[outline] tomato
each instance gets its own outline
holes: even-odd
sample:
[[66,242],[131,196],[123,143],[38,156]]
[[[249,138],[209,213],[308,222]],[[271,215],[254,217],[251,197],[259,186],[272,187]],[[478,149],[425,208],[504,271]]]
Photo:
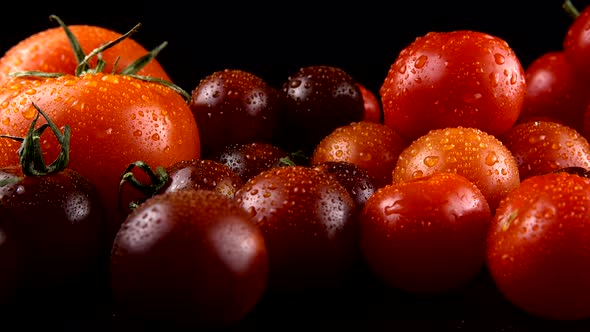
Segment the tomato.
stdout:
[[590,143],[576,130],[560,123],[549,121],[530,121],[516,125],[501,137],[503,144],[511,151],[518,165],[521,181],[531,176],[570,167],[577,167],[590,169]]
[[590,318],[590,246],[590,179],[563,171],[528,177],[516,188],[507,195],[498,208],[491,224],[487,242],[487,268],[495,284],[502,294],[517,307],[530,314],[544,319],[573,320]]
[[279,143],[289,151],[302,151],[305,155],[309,154],[321,139],[338,127],[362,120],[365,114],[365,102],[357,81],[347,72],[341,68],[331,66],[313,65],[301,67],[284,81],[280,92],[286,105],[281,118],[282,123],[279,135]]
[[212,158],[229,144],[258,142],[263,143],[273,143],[279,128],[279,115],[282,105],[278,91],[261,78],[249,72],[233,69],[227,69],[215,72],[200,80],[198,85],[192,92],[190,106],[200,130],[200,136],[204,158]]
[[451,291],[464,286],[480,272],[484,266],[486,237],[490,221],[492,217],[489,206],[484,195],[473,183],[463,176],[456,173],[440,172],[431,175],[384,187],[377,190],[367,201],[360,217],[360,243],[363,256],[372,272],[388,286],[412,293],[431,294]]
[[395,130],[381,123],[365,121],[360,121],[341,126],[335,129],[327,135],[317,144],[313,150],[310,161],[313,164],[329,161],[343,161],[352,163],[367,170],[374,179],[374,182],[377,187],[382,187],[392,182],[392,172],[397,162],[399,155],[408,144]]
[[[166,167],[180,160],[200,158],[200,147],[198,128],[186,101],[177,92],[162,84],[144,81],[130,76],[98,73],[79,76],[66,75],[55,78],[16,78],[0,89],[0,133],[6,135],[23,136],[32,118],[36,113],[32,103],[36,104],[48,114],[59,127],[70,124],[72,135],[69,167],[87,178],[97,186],[109,215],[108,220],[115,231],[123,218],[119,214],[117,199],[120,177],[129,164],[141,159],[150,165]],[[56,139],[42,140],[44,155],[48,161],[59,151]],[[0,165],[11,165],[17,162],[14,151],[4,152],[0,159]]]
[[[41,71],[51,73],[61,73],[74,75],[78,62],[76,55],[63,28],[55,27],[31,35],[10,48],[0,59],[0,85],[4,84],[9,78],[7,74],[15,72],[28,71]],[[102,57],[105,62],[104,72],[112,73],[115,69],[115,65],[118,70],[126,67],[134,61],[148,53],[145,47],[131,38],[127,38],[118,44],[102,52]],[[85,54],[89,54],[93,50],[122,36],[122,34],[99,26],[85,25],[72,25],[68,27],[75,36]],[[170,77],[157,60],[153,59],[143,68],[137,74],[170,81]],[[89,62],[93,68],[96,64],[96,57]]]
[[518,57],[508,43],[499,37],[476,31],[464,30],[445,32],[430,32],[416,39],[401,51],[390,68],[380,89],[385,124],[396,130],[405,138],[411,141],[425,134],[432,129],[460,126],[477,128],[493,135],[500,135],[510,128],[516,121],[521,111],[526,90],[526,83],[524,70]]
[[228,196],[209,190],[199,189],[188,189],[168,192],[153,196],[134,209],[119,230],[115,239],[110,260],[110,274],[114,304],[116,313],[135,322],[165,323],[167,327],[178,327],[214,330],[226,327],[243,319],[259,301],[266,289],[268,274],[268,259],[266,247],[261,231],[252,221],[248,213],[241,208]]
[[380,101],[377,97],[375,93],[360,83],[357,83],[362,95],[364,103],[364,116],[362,120],[364,121],[382,123],[382,109]]
[[564,51],[551,51],[543,54],[533,61],[527,68],[525,72],[527,83],[527,92],[524,99],[523,106],[518,122],[541,120],[550,120],[560,122],[583,133],[583,115],[590,100],[587,92],[590,87],[590,81],[583,79],[576,67],[569,62]]
[[567,30],[563,42],[563,51],[564,51],[568,61],[572,66],[577,71],[586,79],[590,79],[590,62],[588,59],[590,56],[590,37],[587,32],[590,27],[590,6],[587,6],[577,13]]
[[520,182],[518,165],[510,150],[496,137],[476,128],[455,127],[440,129],[435,129],[414,141],[400,153],[398,161],[393,171],[393,183],[399,183],[410,179],[428,175],[438,172],[454,172],[464,176],[477,185],[484,195],[493,213],[502,198],[511,190],[518,186]]
[[336,179],[325,172],[307,167],[296,165],[271,168],[253,177],[242,186],[235,195],[238,204],[249,213],[254,222],[261,230],[264,236],[269,256],[269,287],[271,291],[285,294],[310,290],[320,290],[340,285],[352,268],[358,257],[356,205],[348,192]]

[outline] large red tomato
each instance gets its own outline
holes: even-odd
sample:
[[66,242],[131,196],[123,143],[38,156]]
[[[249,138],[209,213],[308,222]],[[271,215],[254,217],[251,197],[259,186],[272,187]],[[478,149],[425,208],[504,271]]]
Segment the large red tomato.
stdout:
[[[129,164],[141,160],[152,166],[167,167],[183,159],[200,158],[200,143],[197,125],[186,100],[174,90],[162,84],[145,81],[129,76],[99,73],[79,76],[67,75],[55,78],[15,78],[0,88],[0,134],[24,137],[32,120],[37,114],[33,102],[48,115],[59,128],[69,124],[71,131],[70,155],[69,168],[75,170],[96,184],[109,211],[110,221],[121,220],[112,216],[117,216],[117,196],[120,178]],[[16,145],[7,148],[7,138],[0,146],[0,166],[10,166],[18,163]],[[60,150],[56,138],[42,136],[42,150],[47,161],[53,160]],[[46,122],[40,119],[39,124]]]
[[478,128],[492,135],[502,134],[514,124],[520,114],[526,89],[524,69],[512,48],[503,40],[498,37],[477,31],[460,30],[448,32],[431,32],[417,39],[400,52],[397,58],[390,68],[380,90],[382,100],[384,123],[397,131],[404,137],[412,141],[432,129],[459,126]]
[[[0,59],[0,85],[4,84],[8,78],[9,73],[25,71],[40,71],[52,73],[74,74],[78,64],[78,60],[65,31],[62,27],[54,27],[31,35],[10,48]],[[106,66],[102,71],[112,73],[116,66],[119,70],[126,67],[137,59],[150,52],[142,45],[130,38],[125,38],[123,41],[101,53]],[[121,33],[98,26],[84,25],[72,25],[67,27],[76,38],[83,52],[87,54],[106,43],[121,37]],[[153,59],[142,68],[137,74],[170,81],[169,76],[157,60]],[[93,58],[90,62],[90,66],[95,66],[97,59]]]

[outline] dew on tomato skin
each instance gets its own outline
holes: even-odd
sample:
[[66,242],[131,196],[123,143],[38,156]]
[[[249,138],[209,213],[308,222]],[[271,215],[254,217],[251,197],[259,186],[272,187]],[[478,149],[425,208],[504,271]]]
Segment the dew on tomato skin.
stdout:
[[16,192],[18,194],[24,194],[25,192],[25,187],[21,185],[19,185],[18,187],[17,185]]

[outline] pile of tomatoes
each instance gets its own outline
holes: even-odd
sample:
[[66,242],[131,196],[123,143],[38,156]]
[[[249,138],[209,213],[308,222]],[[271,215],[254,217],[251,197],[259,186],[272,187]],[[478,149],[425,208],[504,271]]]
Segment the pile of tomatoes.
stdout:
[[94,25],[67,25],[56,16],[51,16],[60,26],[32,35],[8,50],[0,60],[0,263],[0,304],[19,313],[29,301],[42,307],[60,297],[72,302],[98,298],[108,315],[123,321],[172,328],[240,329],[263,311],[262,306],[300,299],[319,301],[312,296],[362,290],[386,294],[409,304],[463,294],[485,279],[503,303],[525,316],[552,322],[586,323],[590,317],[590,132],[590,39],[583,33],[590,25],[590,7],[578,13],[568,1],[564,3],[574,16],[561,51],[544,54],[525,69],[511,47],[500,37],[473,30],[428,33],[413,40],[395,58],[377,95],[341,68],[324,65],[302,66],[277,87],[251,72],[231,68],[211,73],[188,91],[175,85],[155,57],[165,44],[149,51],[132,39],[135,29],[123,34]]

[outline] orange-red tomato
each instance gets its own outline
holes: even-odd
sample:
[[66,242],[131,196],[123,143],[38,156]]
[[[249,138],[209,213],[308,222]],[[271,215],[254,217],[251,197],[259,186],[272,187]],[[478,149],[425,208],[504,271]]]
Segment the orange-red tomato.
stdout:
[[520,183],[518,166],[510,150],[496,137],[476,128],[453,127],[442,129],[435,129],[414,141],[401,152],[397,163],[393,171],[393,183],[399,183],[414,178],[429,175],[438,172],[454,172],[464,176],[477,185],[485,196],[493,212],[502,198]]
[[[200,144],[197,125],[185,99],[175,91],[164,85],[127,76],[100,73],[79,76],[67,75],[56,78],[37,79],[31,78],[15,78],[0,89],[0,134],[24,137],[33,118],[37,113],[34,103],[47,114],[58,127],[69,125],[71,129],[71,138],[69,167],[86,177],[98,187],[110,216],[109,221],[117,223],[113,217],[117,215],[117,196],[120,178],[129,164],[141,160],[154,167],[158,166],[167,167],[183,159],[200,158]],[[52,136],[40,141],[47,161],[52,160],[59,150],[58,141]],[[18,163],[16,149],[0,150],[0,166],[13,165]],[[46,121],[39,119],[39,125]],[[7,142],[0,147],[7,147]]]
[[[40,71],[52,73],[74,74],[78,63],[74,52],[65,32],[62,27],[55,27],[31,35],[10,48],[0,59],[0,86],[9,79],[8,74],[13,72],[30,71]],[[130,38],[126,38],[118,44],[102,52],[102,57],[105,63],[104,73],[111,73],[115,69],[122,69],[149,52],[143,45]],[[83,25],[72,25],[68,27],[75,36],[85,54],[89,54],[93,50],[122,36],[122,34],[99,26]],[[170,77],[157,60],[153,59],[136,74],[140,75],[149,76],[170,81]],[[96,57],[88,63],[95,68]]]

